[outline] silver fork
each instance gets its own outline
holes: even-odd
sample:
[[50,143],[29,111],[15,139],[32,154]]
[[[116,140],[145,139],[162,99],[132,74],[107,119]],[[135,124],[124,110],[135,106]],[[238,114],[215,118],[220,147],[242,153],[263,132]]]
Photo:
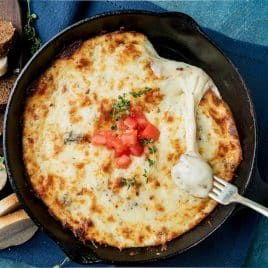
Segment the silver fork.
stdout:
[[239,203],[251,208],[252,209],[258,212],[267,217],[268,217],[268,208],[265,207],[253,201],[238,194],[238,190],[237,187],[220,178],[216,176],[214,176],[213,185],[213,187],[209,194],[209,197],[213,199],[219,203],[225,205],[227,205],[234,202],[235,203]]

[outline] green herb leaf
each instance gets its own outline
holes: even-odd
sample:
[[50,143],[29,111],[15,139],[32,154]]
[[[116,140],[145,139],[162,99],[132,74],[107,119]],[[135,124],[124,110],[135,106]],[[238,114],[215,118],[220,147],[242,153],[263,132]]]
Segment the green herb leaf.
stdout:
[[135,177],[131,178],[130,179],[128,178],[122,178],[121,180],[124,186],[127,186],[127,190],[128,189],[132,186],[136,185],[137,184],[136,179]]
[[34,20],[35,20],[38,18],[36,14],[35,13],[31,13],[30,4],[30,0],[27,0],[27,7],[26,22],[24,26],[24,34],[26,39],[30,46],[30,50],[31,54],[34,54],[41,46],[41,41],[37,34],[35,29],[33,25]]
[[149,164],[150,167],[154,165],[155,161],[149,158],[147,160]]
[[119,95],[118,97],[118,101],[113,104],[112,106],[112,110],[111,114],[112,118],[116,121],[120,120],[125,115],[129,115],[130,113],[129,108],[130,110],[130,102],[127,98],[126,100],[126,93],[122,94],[124,95]]
[[117,125],[112,125],[111,128],[111,130],[117,130]]
[[157,150],[156,146],[151,146],[153,147],[149,147],[149,152],[150,154],[154,154]]
[[135,98],[139,97],[148,92],[152,90],[152,88],[146,87],[145,88],[145,89],[137,91],[133,92],[135,91],[130,92],[131,95]]
[[142,176],[145,177],[146,181],[147,184],[148,182],[148,173],[146,169],[144,169],[144,172]]
[[148,139],[143,139],[139,140],[139,143],[143,146],[145,146],[146,145],[154,142],[154,139],[152,138]]

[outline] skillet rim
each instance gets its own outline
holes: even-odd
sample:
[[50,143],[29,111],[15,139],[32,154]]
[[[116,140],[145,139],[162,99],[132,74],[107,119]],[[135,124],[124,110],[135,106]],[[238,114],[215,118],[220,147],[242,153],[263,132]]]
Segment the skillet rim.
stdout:
[[[38,58],[40,53],[50,45],[56,42],[56,40],[70,30],[86,23],[106,17],[110,17],[120,15],[141,15],[159,17],[184,17],[191,25],[193,33],[195,31],[199,34],[219,52],[231,66],[236,73],[241,85],[245,91],[248,101],[248,106],[251,113],[253,124],[253,154],[251,157],[249,170],[246,181],[243,184],[242,194],[246,191],[250,182],[252,181],[253,173],[256,163],[257,141],[257,133],[256,116],[251,96],[249,90],[244,81],[237,68],[221,49],[217,46],[215,42],[208,37],[193,18],[186,14],[181,12],[156,12],[141,10],[117,10],[115,11],[105,12],[79,21],[65,28],[55,35],[42,46],[29,60],[21,71],[14,84],[8,100],[4,119],[3,136],[3,148],[7,172],[10,184],[11,184],[12,188],[17,195],[24,208],[31,218],[46,234],[53,239],[68,256],[71,254],[66,252],[66,248],[58,238],[42,224],[37,219],[34,214],[25,202],[25,199],[16,185],[13,174],[9,164],[9,154],[7,150],[8,144],[7,146],[8,140],[7,129],[10,107],[12,107],[13,97],[16,91],[19,82],[35,59]],[[182,249],[166,255],[161,255],[151,259],[135,261],[115,261],[102,258],[100,259],[95,250],[91,250],[93,255],[92,258],[92,262],[88,261],[84,263],[94,263],[101,261],[110,263],[129,264],[149,263],[155,261],[164,260],[171,257],[176,256],[193,247],[201,242],[213,233],[232,215],[236,208],[236,206],[232,205],[222,218],[220,223],[215,226],[204,235],[201,237],[194,243]],[[77,261],[74,256],[72,260]]]

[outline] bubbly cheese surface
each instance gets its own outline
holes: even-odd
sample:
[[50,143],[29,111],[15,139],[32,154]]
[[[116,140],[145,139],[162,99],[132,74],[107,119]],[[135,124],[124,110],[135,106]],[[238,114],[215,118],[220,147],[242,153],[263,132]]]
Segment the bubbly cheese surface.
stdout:
[[[228,107],[220,97],[211,79],[200,69],[185,63],[172,61],[159,57],[150,42],[143,34],[132,32],[114,32],[92,38],[73,48],[54,61],[34,86],[34,93],[27,99],[23,119],[23,153],[26,169],[34,189],[53,214],[82,241],[92,241],[120,248],[159,245],[178,237],[198,224],[215,207],[216,202],[207,198],[203,199],[194,197],[176,185],[171,175],[171,170],[185,151],[186,145],[184,119],[185,100],[182,88],[186,81],[197,81],[199,76],[204,76],[208,79],[206,94],[197,94],[196,100],[199,104],[196,111],[197,135],[197,149],[202,156],[211,166],[215,175],[231,180],[235,170],[241,160],[241,150],[238,136],[232,115]],[[144,89],[146,86],[153,89],[138,98],[129,97],[131,102],[141,106],[145,115],[160,131],[160,138],[155,144],[157,151],[153,155],[155,163],[151,167],[145,156],[135,157],[128,169],[117,169],[114,164],[112,151],[100,146],[93,146],[90,139],[96,130],[109,129],[112,123],[110,113],[112,105],[122,93]],[[128,187],[122,183],[122,178],[135,178],[136,183]],[[144,176],[145,169],[148,175]]]

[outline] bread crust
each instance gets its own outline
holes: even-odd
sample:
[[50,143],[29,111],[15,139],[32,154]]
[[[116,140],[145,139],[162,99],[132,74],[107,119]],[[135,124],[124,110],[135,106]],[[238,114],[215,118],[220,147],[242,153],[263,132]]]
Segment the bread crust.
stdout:
[[0,20],[0,58],[6,56],[11,48],[15,39],[15,29],[12,24],[11,22]]

